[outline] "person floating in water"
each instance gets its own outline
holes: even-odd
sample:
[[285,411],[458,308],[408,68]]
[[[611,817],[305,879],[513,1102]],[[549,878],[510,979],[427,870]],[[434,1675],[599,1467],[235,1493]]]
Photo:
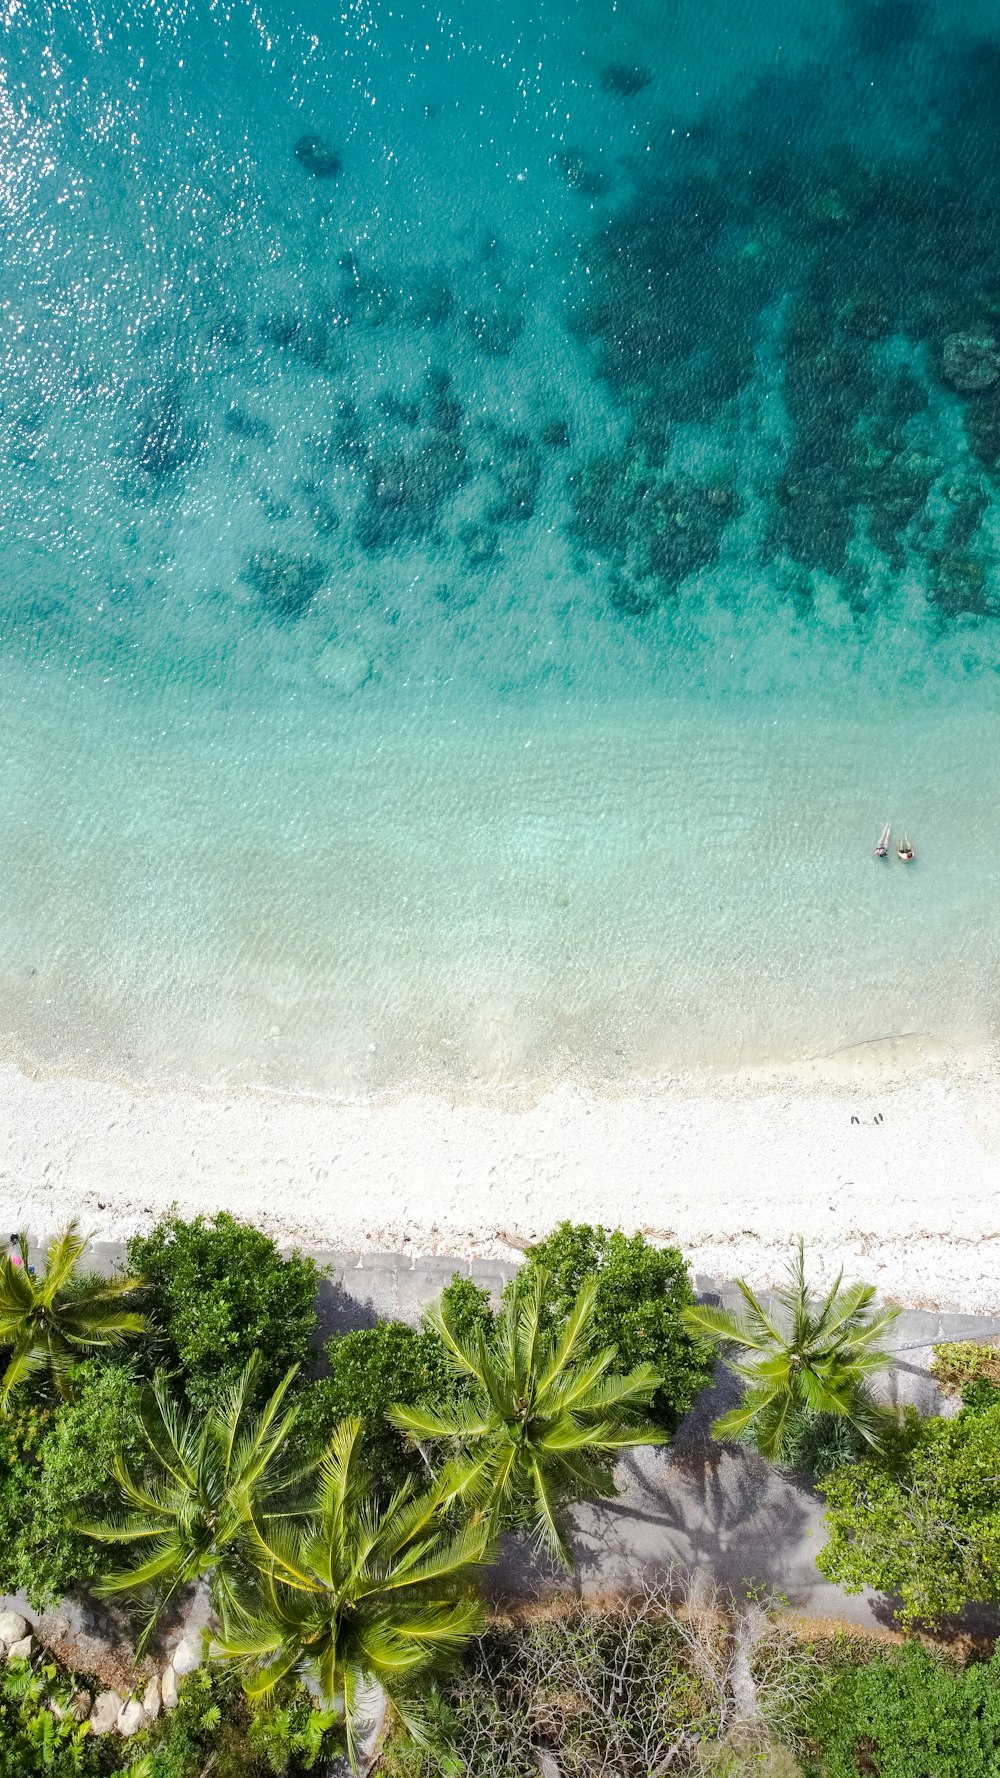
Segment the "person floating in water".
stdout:
[[913,861],[915,856],[914,851],[905,833],[897,847],[897,854],[899,859],[903,862],[909,863]]
[[878,859],[887,857],[890,836],[891,832],[891,821],[885,824],[875,849],[875,855]]

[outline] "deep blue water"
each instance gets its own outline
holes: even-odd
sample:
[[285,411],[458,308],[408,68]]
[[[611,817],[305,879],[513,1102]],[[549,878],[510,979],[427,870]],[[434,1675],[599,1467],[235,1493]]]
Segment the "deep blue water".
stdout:
[[[7,1053],[50,1065],[353,1089],[401,1082],[620,1077],[679,1064],[815,1053],[889,1034],[968,1040],[996,1034],[1000,396],[1000,28],[994,7],[878,0],[831,4],[422,4],[34,5],[7,0],[0,69],[0,706],[6,766],[0,785],[0,1025]],[[872,864],[873,838],[889,816],[913,834],[917,865]]]

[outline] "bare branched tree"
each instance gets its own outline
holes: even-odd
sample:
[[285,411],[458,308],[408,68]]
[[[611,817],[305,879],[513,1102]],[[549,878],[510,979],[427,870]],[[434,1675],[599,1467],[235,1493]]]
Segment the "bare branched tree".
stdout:
[[740,1778],[741,1773],[794,1772],[798,1721],[820,1682],[819,1667],[762,1603],[737,1604],[713,1590],[692,1590],[669,1578],[647,1584],[636,1597],[604,1606],[576,1607],[488,1632],[473,1648],[461,1678],[448,1684],[458,1769],[469,1778],[696,1778]]

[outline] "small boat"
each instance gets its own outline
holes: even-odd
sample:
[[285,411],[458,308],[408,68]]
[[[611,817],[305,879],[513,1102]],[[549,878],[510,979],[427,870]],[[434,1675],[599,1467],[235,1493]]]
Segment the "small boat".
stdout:
[[914,851],[905,833],[897,847],[897,855],[900,860],[905,863],[913,862],[915,856]]
[[875,855],[878,859],[887,857],[891,830],[891,821],[885,824],[880,837],[875,848]]

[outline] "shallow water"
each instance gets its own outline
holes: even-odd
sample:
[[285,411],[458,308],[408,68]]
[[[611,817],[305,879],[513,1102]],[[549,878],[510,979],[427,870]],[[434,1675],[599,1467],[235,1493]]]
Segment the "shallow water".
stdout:
[[[682,1066],[816,1054],[892,1033],[972,1042],[996,1032],[1000,459],[1000,50],[992,8],[881,0],[809,10],[788,4],[372,6],[157,4],[25,7],[9,0],[0,87],[0,515],[4,571],[0,586],[0,1032],[6,1052],[40,1064],[353,1091],[409,1083],[622,1078]],[[889,816],[919,849],[912,870],[870,856]]]

